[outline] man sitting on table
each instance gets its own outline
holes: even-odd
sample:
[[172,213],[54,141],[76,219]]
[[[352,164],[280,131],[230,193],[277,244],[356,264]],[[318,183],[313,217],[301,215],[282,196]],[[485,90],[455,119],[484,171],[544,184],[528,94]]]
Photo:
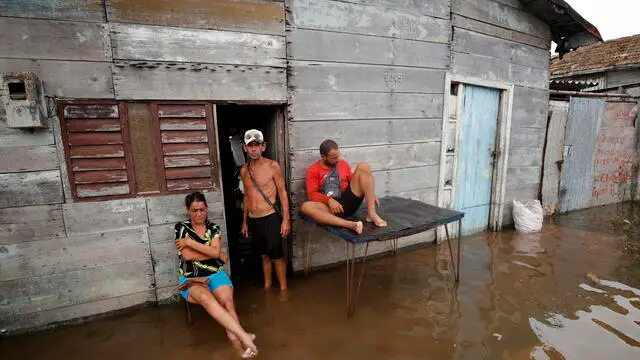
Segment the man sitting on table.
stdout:
[[367,206],[366,222],[372,222],[381,228],[388,225],[376,212],[376,205],[380,204],[375,194],[374,178],[370,166],[366,163],[361,163],[357,165],[353,174],[348,162],[340,159],[340,151],[337,143],[332,140],[325,140],[320,146],[321,159],[307,168],[306,177],[306,184],[308,201],[302,204],[301,212],[319,223],[328,225],[348,228],[359,234],[363,232],[363,222],[345,220],[356,212],[365,199]]

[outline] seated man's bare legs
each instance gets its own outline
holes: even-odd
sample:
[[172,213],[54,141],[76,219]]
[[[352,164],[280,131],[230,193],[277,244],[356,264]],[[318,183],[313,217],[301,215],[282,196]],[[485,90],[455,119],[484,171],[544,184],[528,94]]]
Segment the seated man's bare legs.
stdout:
[[328,206],[319,202],[308,201],[302,204],[301,211],[304,214],[312,218],[319,223],[333,226],[349,228],[359,234],[361,234],[363,230],[363,223],[360,221],[356,222],[348,221],[332,214]]
[[388,226],[387,225],[386,221],[379,216],[376,211],[376,206],[375,183],[371,168],[367,163],[360,163],[355,168],[350,186],[351,190],[356,196],[360,197],[364,196],[367,207],[367,214],[366,221],[371,222],[380,227]]
[[207,312],[221,325],[227,330],[235,335],[246,349],[250,349],[252,352],[257,354],[257,349],[253,341],[253,336],[245,331],[234,317],[223,307],[212,293],[207,287],[200,285],[192,285],[189,290],[188,301],[191,303],[198,304],[204,307]]

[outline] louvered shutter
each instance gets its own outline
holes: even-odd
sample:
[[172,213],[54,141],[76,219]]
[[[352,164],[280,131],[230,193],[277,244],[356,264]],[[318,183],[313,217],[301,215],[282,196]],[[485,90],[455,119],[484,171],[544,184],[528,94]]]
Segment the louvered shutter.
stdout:
[[123,118],[123,112],[117,103],[102,103],[98,104],[63,104],[61,125],[65,149],[67,154],[69,174],[73,192],[76,198],[87,198],[130,194],[132,187],[132,174],[129,168],[125,150],[126,128],[126,123]]
[[162,157],[167,191],[178,191],[196,189],[205,189],[212,188],[217,185],[215,168],[211,165],[217,162],[215,151],[216,145],[212,114],[212,104],[157,104],[157,117],[159,125],[162,148]]

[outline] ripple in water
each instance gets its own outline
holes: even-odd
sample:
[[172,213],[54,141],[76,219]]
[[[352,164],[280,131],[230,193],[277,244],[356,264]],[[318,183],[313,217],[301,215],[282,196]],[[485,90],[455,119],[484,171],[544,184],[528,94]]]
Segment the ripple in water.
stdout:
[[640,290],[614,281],[602,280],[596,280],[596,287],[584,283],[579,285],[583,290],[604,295],[611,300],[609,306],[597,305],[589,306],[588,311],[579,311],[575,313],[575,319],[570,319],[558,314],[550,314],[542,322],[534,318],[529,318],[530,327],[542,343],[531,351],[530,357],[537,360],[554,359],[559,352],[566,360],[575,359],[640,359]]

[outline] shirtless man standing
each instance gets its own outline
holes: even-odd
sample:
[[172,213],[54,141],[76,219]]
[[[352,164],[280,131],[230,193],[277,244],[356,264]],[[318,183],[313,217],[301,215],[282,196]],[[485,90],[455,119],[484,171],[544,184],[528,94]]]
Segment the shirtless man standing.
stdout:
[[[290,231],[289,205],[283,176],[279,164],[275,161],[262,157],[266,147],[263,135],[259,130],[252,129],[245,132],[243,149],[248,155],[249,161],[241,169],[240,173],[244,189],[244,207],[243,222],[241,232],[246,238],[250,233],[254,240],[258,242],[263,264],[264,282],[264,288],[270,288],[272,284],[272,271],[274,264],[281,291],[287,289],[286,276],[286,262],[284,258],[283,239],[287,237]],[[273,206],[276,201],[277,194],[280,204],[280,212]],[[262,195],[255,184],[262,190]],[[270,204],[265,198],[269,198]]]

